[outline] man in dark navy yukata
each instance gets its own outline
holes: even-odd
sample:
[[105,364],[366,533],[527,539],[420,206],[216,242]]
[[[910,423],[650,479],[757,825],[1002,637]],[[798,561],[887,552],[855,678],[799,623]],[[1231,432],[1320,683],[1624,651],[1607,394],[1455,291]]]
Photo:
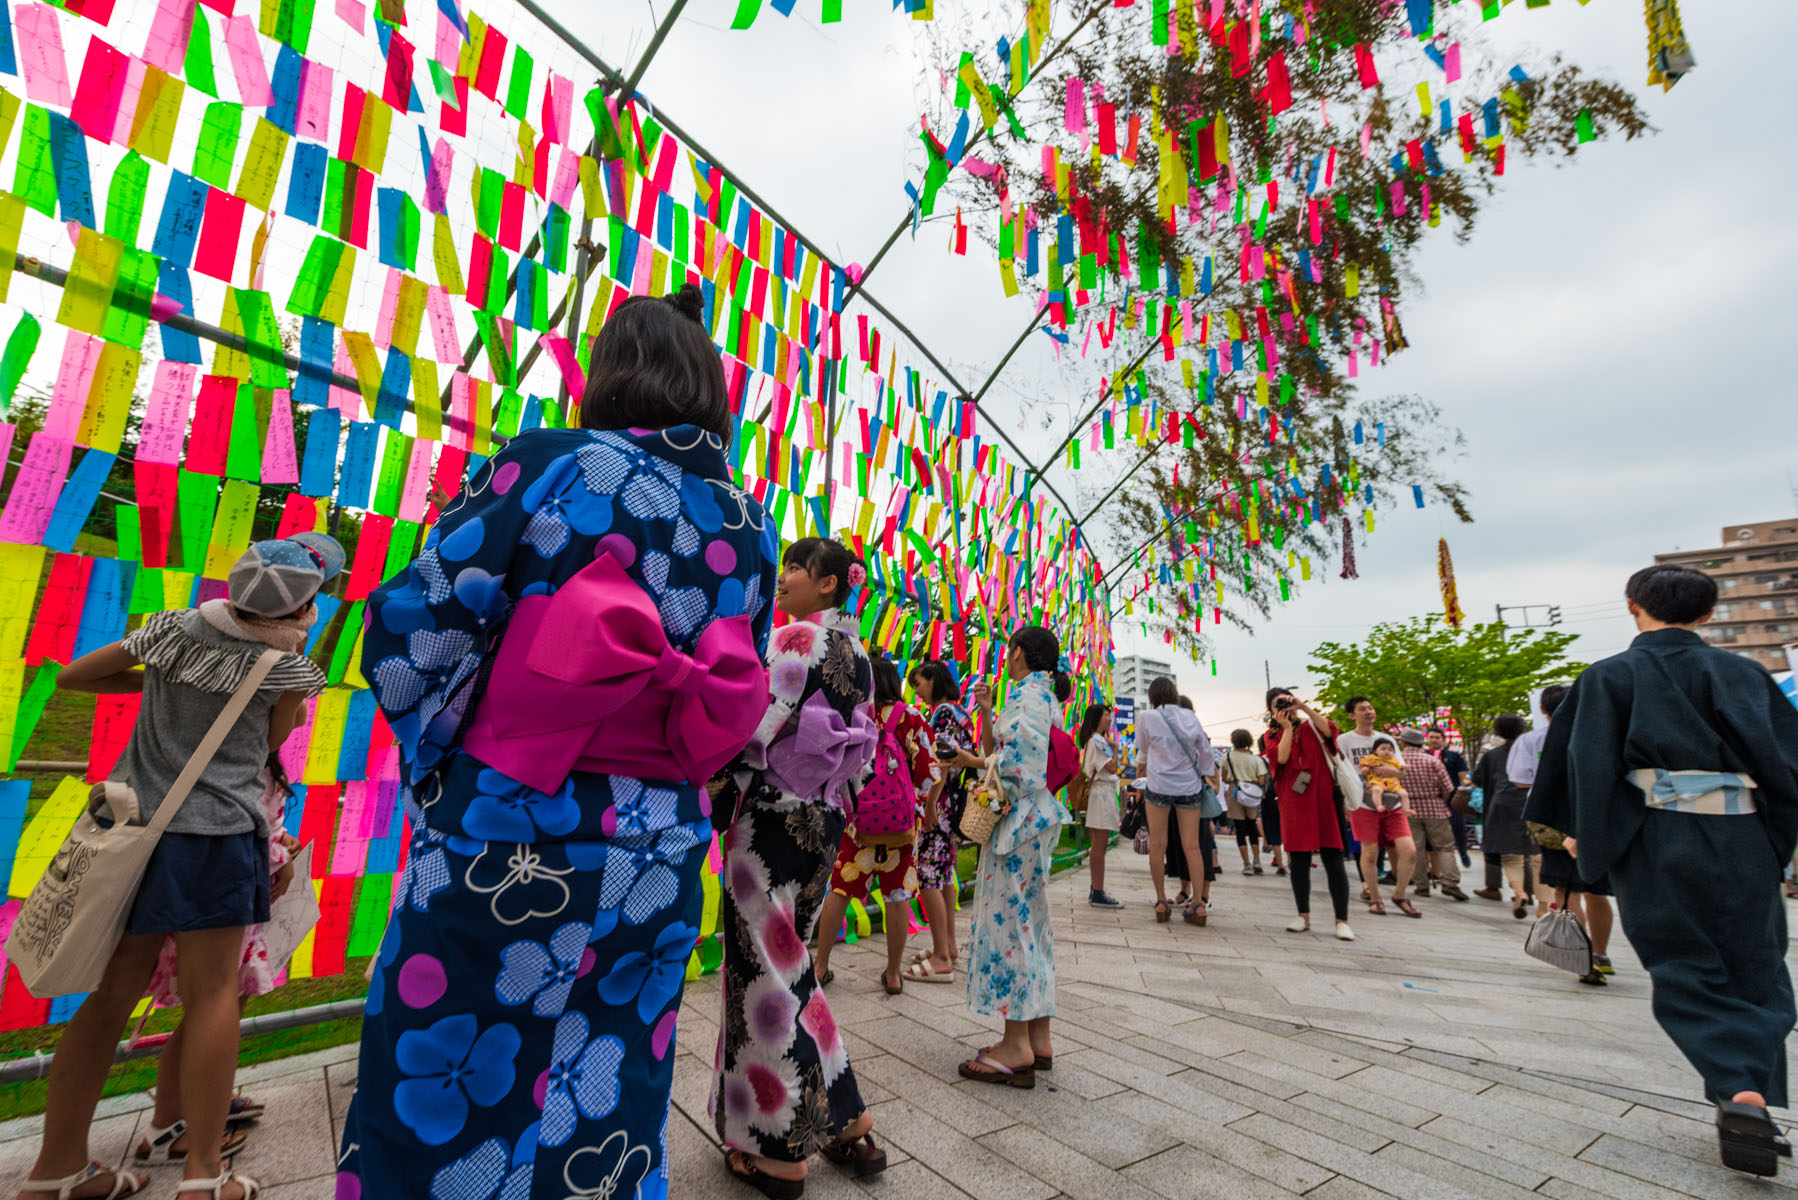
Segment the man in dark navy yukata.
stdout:
[[1576,681],[1551,723],[1525,817],[1563,831],[1583,879],[1594,881],[1609,873],[1625,931],[1653,982],[1653,1010],[1660,1025],[1703,1077],[1707,1097],[1716,1104],[1722,1160],[1730,1168],[1760,1175],[1775,1175],[1778,1155],[1791,1156],[1766,1107],[1788,1105],[1784,1041],[1798,1018],[1786,963],[1787,923],[1779,881],[1798,841],[1798,712],[1762,668],[1745,658],[1709,646],[1693,631],[1710,617],[1718,593],[1714,580],[1698,571],[1668,564],[1639,570],[1626,585],[1626,602],[1640,632],[1627,651],[1590,666]]

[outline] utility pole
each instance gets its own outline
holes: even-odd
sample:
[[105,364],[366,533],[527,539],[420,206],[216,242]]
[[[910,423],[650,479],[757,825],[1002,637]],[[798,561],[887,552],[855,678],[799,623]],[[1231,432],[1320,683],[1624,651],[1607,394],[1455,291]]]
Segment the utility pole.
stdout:
[[[1560,605],[1525,605],[1511,606],[1497,605],[1496,612],[1498,622],[1508,628],[1528,629],[1553,627],[1562,624],[1562,615]],[[1517,612],[1522,614],[1519,625],[1511,626],[1506,617],[1506,612]],[[1540,612],[1544,615],[1539,620],[1534,616],[1534,612]]]
[[1264,659],[1264,680],[1267,690],[1271,690],[1271,674],[1269,662]]

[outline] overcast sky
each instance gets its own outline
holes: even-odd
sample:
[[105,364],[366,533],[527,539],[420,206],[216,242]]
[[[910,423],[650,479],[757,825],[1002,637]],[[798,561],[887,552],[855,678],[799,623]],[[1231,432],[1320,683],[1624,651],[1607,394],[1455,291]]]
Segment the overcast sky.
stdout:
[[[1217,675],[1187,662],[1181,679],[1208,725],[1239,724],[1260,708],[1264,659],[1276,681],[1303,686],[1313,645],[1358,637],[1371,623],[1438,610],[1435,539],[1447,536],[1456,561],[1462,605],[1472,618],[1491,618],[1495,604],[1561,604],[1588,660],[1622,649],[1634,631],[1618,599],[1624,577],[1659,550],[1715,545],[1723,525],[1793,516],[1798,420],[1787,361],[1795,340],[1788,284],[1798,263],[1793,157],[1770,139],[1790,47],[1798,42],[1798,6],[1779,0],[1684,5],[1683,17],[1699,66],[1670,93],[1645,86],[1643,10],[1635,0],[1561,1],[1544,10],[1514,5],[1485,27],[1506,58],[1547,49],[1633,88],[1659,132],[1644,140],[1591,145],[1568,167],[1513,168],[1467,247],[1438,236],[1418,262],[1428,294],[1413,299],[1405,320],[1411,348],[1362,380],[1366,393],[1416,392],[1436,403],[1469,440],[1457,474],[1470,489],[1476,524],[1463,527],[1443,508],[1386,512],[1358,555],[1361,579],[1308,585],[1252,634],[1225,631],[1216,643]],[[923,96],[915,27],[882,0],[848,0],[842,24],[820,27],[817,0],[800,0],[791,19],[766,8],[750,32],[727,29],[736,0],[693,0],[643,80],[643,91],[806,233],[847,262],[865,261],[905,212],[904,182],[920,163],[915,133]],[[914,244],[905,240],[871,280],[871,288],[974,388],[1030,318],[1024,300],[1005,301],[990,254],[976,245],[965,260],[945,253],[946,226],[927,226]],[[1096,394],[1096,364],[1073,362],[1062,370],[1039,335],[988,397],[995,420],[1033,447],[1060,441],[1072,405]],[[648,0],[607,0],[561,17],[616,65],[634,61],[654,27]],[[1119,619],[1119,652],[1165,649]],[[1116,466],[1098,463],[1072,482],[1090,497]]]

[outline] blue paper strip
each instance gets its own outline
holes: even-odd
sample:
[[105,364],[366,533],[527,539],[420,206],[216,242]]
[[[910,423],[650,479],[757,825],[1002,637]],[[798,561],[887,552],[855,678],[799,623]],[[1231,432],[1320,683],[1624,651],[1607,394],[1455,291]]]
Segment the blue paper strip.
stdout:
[[151,248],[153,253],[164,260],[165,268],[171,260],[184,268],[191,267],[202,217],[209,192],[209,185],[178,170],[172,170],[156,234]]
[[372,691],[359,689],[350,693],[336,776],[339,781],[362,780],[367,779],[367,760],[369,754],[373,719],[378,708]]
[[400,229],[403,218],[405,193],[399,189],[382,187],[377,190],[377,209],[379,218],[378,251],[379,259],[383,265],[403,269],[407,265],[400,260],[398,245]]
[[12,24],[8,7],[4,0],[0,0],[0,71],[15,75],[19,73],[15,54]]
[[329,157],[328,150],[321,144],[302,142],[296,145],[285,209],[285,215],[302,221],[316,227],[320,215]]
[[51,135],[62,220],[76,221],[90,228],[97,228],[93,203],[86,135],[70,118],[50,109]]
[[304,59],[292,46],[283,43],[278,50],[276,62],[270,81],[273,99],[266,112],[267,119],[291,136],[295,136]]
[[98,450],[89,450],[71,472],[59,496],[44,539],[44,545],[63,553],[72,552],[74,544],[91,512],[101,489],[116,459],[116,455]]
[[[163,259],[159,272],[158,291],[179,304],[181,313],[191,318],[194,314],[191,286],[187,270],[174,262]],[[193,333],[163,324],[161,328],[163,355],[169,361],[197,364],[202,362],[199,340]]]
[[[398,431],[406,411],[412,376],[411,359],[397,347],[389,346],[373,414],[374,420]],[[520,268],[529,260],[522,260]]]
[[128,618],[127,601],[129,596],[123,563],[116,558],[97,557],[92,560],[92,568],[72,655],[77,658],[107,645],[123,637]]
[[320,318],[304,317],[301,323],[300,368],[297,372],[292,399],[297,404],[323,407],[328,403],[331,376],[334,366],[335,326]]
[[337,410],[319,408],[311,411],[308,417],[305,448],[298,490],[304,495],[318,497],[329,495],[334,488],[336,456],[341,433],[342,417]]
[[338,503],[346,507],[367,509],[376,464],[380,425],[373,422],[351,422],[337,492]]

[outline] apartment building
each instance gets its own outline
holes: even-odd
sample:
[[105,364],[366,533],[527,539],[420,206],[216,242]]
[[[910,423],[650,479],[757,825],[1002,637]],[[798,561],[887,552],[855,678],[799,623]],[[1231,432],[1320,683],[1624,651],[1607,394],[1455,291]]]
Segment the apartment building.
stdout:
[[1140,656],[1123,656],[1116,660],[1112,675],[1114,696],[1119,698],[1133,697],[1146,701],[1149,684],[1159,676],[1175,676],[1173,664]]
[[1798,517],[1724,527],[1719,548],[1657,554],[1656,563],[1670,562],[1697,568],[1717,579],[1720,599],[1711,621],[1699,631],[1709,643],[1736,652],[1775,673],[1788,669],[1786,645],[1798,642]]

